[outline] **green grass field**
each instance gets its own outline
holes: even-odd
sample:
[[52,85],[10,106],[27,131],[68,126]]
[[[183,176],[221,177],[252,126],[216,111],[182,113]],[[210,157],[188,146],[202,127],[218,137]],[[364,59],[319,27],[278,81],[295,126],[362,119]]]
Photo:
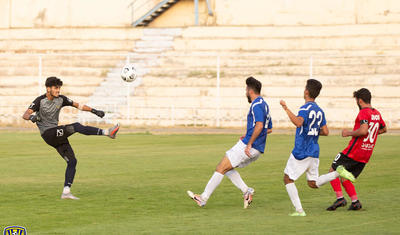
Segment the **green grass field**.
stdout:
[[[343,207],[332,213],[325,210],[336,198],[329,184],[317,190],[308,188],[304,175],[296,183],[307,217],[293,218],[287,215],[293,210],[282,180],[284,167],[293,145],[294,136],[282,135],[270,135],[267,144],[267,151],[259,160],[246,168],[238,170],[247,184],[257,190],[251,209],[244,210],[240,191],[226,178],[213,194],[205,208],[199,208],[186,194],[186,190],[201,192],[211,176],[217,164],[227,150],[236,143],[238,136],[230,135],[170,135],[122,134],[115,140],[102,137],[75,135],[69,138],[78,160],[77,173],[72,191],[81,201],[60,200],[64,179],[65,163],[54,149],[46,145],[37,133],[13,133],[1,132],[0,140],[0,228],[11,225],[25,226],[30,234],[226,234],[230,233],[241,234],[341,234],[345,233],[362,234],[398,234],[400,230],[398,222],[400,218],[400,176],[400,136],[380,136],[372,158],[355,185],[363,206],[362,211],[349,211]],[[349,139],[336,136],[320,138],[321,152],[320,173],[326,173],[333,159],[346,145]]]

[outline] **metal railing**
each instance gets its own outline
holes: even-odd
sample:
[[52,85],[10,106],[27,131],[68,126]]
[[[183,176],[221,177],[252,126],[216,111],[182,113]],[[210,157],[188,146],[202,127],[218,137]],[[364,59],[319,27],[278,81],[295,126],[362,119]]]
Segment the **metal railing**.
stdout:
[[132,26],[135,21],[136,21],[157,5],[157,4],[162,1],[156,0],[135,0],[131,2],[127,7],[131,9],[131,20]]
[[[170,1],[163,0],[165,1],[149,0],[133,0],[127,7],[131,9],[131,24],[132,26],[136,26],[138,24],[134,22],[136,22],[141,18],[145,18],[152,13],[151,10],[157,7],[157,5],[161,6]],[[194,15],[195,13],[194,21],[194,25],[199,25],[199,0],[194,0]],[[209,17],[210,16],[214,16],[214,14],[209,0],[205,0],[206,2]]]

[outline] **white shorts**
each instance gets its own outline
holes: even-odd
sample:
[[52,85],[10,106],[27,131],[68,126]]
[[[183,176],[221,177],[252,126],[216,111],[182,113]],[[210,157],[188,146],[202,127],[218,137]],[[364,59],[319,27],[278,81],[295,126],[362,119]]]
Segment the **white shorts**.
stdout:
[[291,154],[287,162],[286,169],[285,167],[284,173],[289,176],[290,179],[295,181],[296,180],[305,172],[306,172],[307,180],[312,181],[316,181],[319,176],[319,172],[318,170],[319,164],[319,160],[318,158],[308,157],[302,160],[298,160]]
[[226,153],[227,158],[229,159],[233,168],[237,167],[242,168],[257,160],[261,154],[261,152],[253,148],[250,149],[250,151],[251,157],[249,157],[245,154],[245,150],[246,146],[241,140],[239,140],[236,145],[235,145],[229,150]]

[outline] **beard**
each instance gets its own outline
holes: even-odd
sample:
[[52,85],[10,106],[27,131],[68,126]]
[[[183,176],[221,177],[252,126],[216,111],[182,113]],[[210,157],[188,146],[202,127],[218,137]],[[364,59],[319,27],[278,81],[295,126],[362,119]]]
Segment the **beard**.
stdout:
[[251,98],[249,95],[247,95],[248,103],[252,103]]
[[356,100],[356,103],[360,111],[362,108],[358,100]]

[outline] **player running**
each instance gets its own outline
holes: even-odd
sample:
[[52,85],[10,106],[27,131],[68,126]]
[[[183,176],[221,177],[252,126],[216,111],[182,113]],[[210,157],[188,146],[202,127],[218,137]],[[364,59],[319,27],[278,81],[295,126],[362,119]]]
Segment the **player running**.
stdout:
[[304,92],[305,105],[301,106],[297,116],[289,110],[284,100],[280,101],[281,106],[286,112],[290,120],[296,127],[295,145],[289,158],[285,169],[284,170],[284,182],[289,196],[296,210],[294,213],[290,214],[290,216],[306,216],[301,204],[297,189],[294,182],[305,172],[307,176],[308,184],[311,188],[318,188],[316,181],[318,180],[319,153],[320,151],[318,141],[320,135],[326,136],[330,133],[326,124],[325,115],[322,109],[317,104],[315,100],[319,94],[322,87],[322,85],[318,80],[312,79],[307,80]]
[[342,189],[340,183],[340,181],[353,202],[347,210],[360,210],[362,206],[357,196],[354,185],[352,184],[362,171],[365,165],[369,160],[373,152],[378,135],[387,132],[387,129],[384,121],[379,111],[375,109],[371,106],[371,94],[369,90],[365,88],[361,88],[353,93],[353,96],[360,110],[355,121],[353,131],[345,130],[342,131],[342,136],[345,137],[352,136],[348,146],[341,152],[337,155],[332,164],[330,171],[339,170],[342,164],[344,168],[344,172],[347,172],[347,180],[336,178],[331,182],[332,187],[336,194],[337,200],[326,210],[333,211],[340,207],[344,207],[347,203],[343,196]]
[[103,130],[95,127],[81,125],[81,124],[77,122],[72,124],[58,126],[59,114],[62,107],[67,106],[72,106],[81,110],[91,112],[101,118],[105,115],[103,111],[94,109],[83,104],[79,104],[60,94],[60,90],[63,83],[58,77],[47,77],[45,84],[47,92],[43,95],[37,97],[25,112],[22,119],[30,120],[38,126],[41,136],[47,144],[55,148],[62,158],[66,161],[67,165],[65,176],[64,188],[61,197],[63,199],[72,199],[77,200],[78,198],[72,195],[70,189],[74,179],[77,161],[74,153],[70,144],[69,145],[68,137],[77,132],[86,135],[104,135],[114,139],[120,127],[118,124],[111,128]]
[[272,132],[272,122],[268,105],[260,95],[262,86],[261,82],[252,77],[246,78],[246,95],[249,103],[251,103],[250,110],[247,116],[247,130],[246,135],[239,140],[236,145],[226,152],[226,154],[217,166],[215,171],[205,188],[203,193],[200,195],[195,194],[191,191],[187,191],[188,195],[201,207],[205,206],[208,200],[213,192],[221,182],[225,174],[231,180],[234,185],[242,191],[244,200],[244,208],[247,208],[253,200],[254,189],[247,186],[239,174],[234,168],[242,168],[257,160],[264,151],[267,137],[267,134]]

